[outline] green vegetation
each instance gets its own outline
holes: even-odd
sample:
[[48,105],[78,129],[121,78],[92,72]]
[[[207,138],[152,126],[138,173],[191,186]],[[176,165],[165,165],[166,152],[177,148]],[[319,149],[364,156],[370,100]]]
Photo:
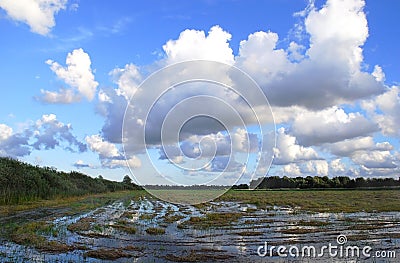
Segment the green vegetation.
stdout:
[[133,184],[130,180],[129,176],[125,176],[122,182],[116,182],[104,179],[100,176],[97,178],[93,178],[78,172],[69,172],[71,173],[60,172],[53,168],[47,167],[42,168],[28,164],[9,158],[0,158],[0,205],[19,204],[31,201],[43,199],[50,199],[58,197],[66,197],[117,191],[139,189],[139,187]]
[[145,232],[151,235],[161,235],[165,234],[165,229],[163,228],[154,227],[150,227],[148,228],[144,231],[147,231]]
[[320,221],[316,220],[306,221],[302,220],[296,223],[298,224],[296,225],[301,226],[310,226],[321,227],[330,225],[330,222],[324,221]]
[[210,187],[205,186],[201,189],[195,189],[199,186],[187,187],[181,187],[173,186],[175,187],[162,186],[158,186],[150,190],[152,194],[166,201],[169,201],[175,203],[182,203],[186,204],[189,203],[194,204],[205,201],[211,201],[216,197],[221,195],[229,188],[225,186],[223,187],[215,188],[214,186]]
[[[250,183],[250,187],[250,188],[265,189],[294,188],[304,189],[327,188],[372,188],[395,187],[400,187],[400,179],[396,180],[392,178],[369,178],[365,179],[361,177],[354,179],[345,176],[341,176],[332,178],[328,178],[327,176],[321,177],[317,176],[311,177],[312,176],[291,178],[285,176],[281,178],[277,176],[268,176],[270,177],[259,178],[258,180],[254,180]],[[232,187],[235,189],[248,189],[249,187],[244,184]]]
[[45,236],[57,236],[58,232],[53,225],[43,221],[37,221],[33,222],[26,223],[22,225],[9,225],[5,227],[12,228],[12,232],[9,237],[13,242],[24,245],[31,246],[43,251],[56,252],[65,252],[70,251],[75,249],[74,247],[61,243],[57,241],[49,241]]
[[260,236],[264,234],[264,233],[259,231],[255,231],[251,230],[252,231],[245,231],[237,233],[236,234],[240,236]]
[[131,256],[120,249],[99,249],[97,250],[92,250],[85,253],[84,256],[87,257],[95,258],[105,260],[115,260],[121,258],[127,257],[131,257]]
[[193,216],[187,221],[186,221],[179,225],[179,228],[183,228],[187,226],[191,226],[197,228],[203,229],[213,227],[221,227],[228,226],[235,222],[242,217],[242,213],[223,212],[225,213],[208,213],[204,216]]
[[209,250],[211,251],[203,250],[191,250],[184,254],[179,255],[173,254],[168,254],[163,258],[169,261],[176,262],[210,262],[226,261],[234,256],[231,255],[225,254],[220,253],[225,251],[215,250]]
[[164,222],[168,223],[172,223],[178,221],[183,218],[185,217],[183,216],[178,214],[174,214],[169,213],[165,214],[164,218]]
[[254,204],[260,208],[266,208],[269,206],[284,206],[294,208],[298,207],[300,210],[323,212],[352,212],[365,211],[369,212],[378,211],[400,211],[400,190],[391,189],[379,190],[369,190],[365,189],[361,190],[338,190],[331,189],[327,190],[240,190],[230,190],[216,201],[235,201],[245,203]]
[[155,218],[156,214],[151,214],[143,213],[145,214],[140,214],[139,219],[142,220],[151,220]]
[[111,225],[111,227],[115,228],[128,234],[136,234],[137,231],[135,227],[133,226],[126,225],[126,222],[121,222],[121,221],[114,225]]
[[67,229],[70,231],[75,232],[87,231],[91,229],[91,226],[93,222],[95,222],[96,221],[92,218],[88,217],[83,217],[85,218],[82,218],[76,222],[69,225],[68,225]]
[[320,228],[311,228],[313,229],[306,228],[296,227],[294,228],[287,228],[279,230],[280,233],[287,234],[293,234],[297,235],[302,234],[314,233],[323,232],[324,230]]
[[[93,195],[63,198],[59,198],[51,200],[42,200],[16,205],[0,206],[0,224],[3,226],[0,229],[0,236],[20,244],[30,245],[40,249],[52,249],[56,250],[58,245],[60,245],[59,249],[70,249],[54,242],[49,245],[44,236],[55,236],[59,233],[50,224],[43,220],[49,216],[53,217],[60,217],[68,215],[72,215],[81,214],[112,203],[117,200],[137,200],[148,194],[143,190],[136,190],[134,191],[127,191],[113,192]],[[80,232],[89,230],[95,227],[93,218],[86,217],[81,219],[67,227],[68,230],[74,232]],[[133,227],[127,226],[119,229],[131,234],[137,230]],[[32,215],[41,219],[40,221],[33,221]],[[47,212],[43,213],[44,208]]]
[[[50,200],[41,200],[25,202],[21,204],[9,205],[0,205],[0,216],[6,216],[13,215],[19,212],[26,211],[32,211],[35,209],[45,209],[49,214],[53,214],[52,210],[61,211],[63,215],[72,215],[90,211],[118,200],[124,201],[125,200],[137,200],[145,196],[149,196],[147,192],[143,190],[136,190],[130,191],[126,190],[126,191],[111,192],[105,193],[80,196],[64,197],[58,196]],[[46,214],[42,214],[44,217]]]

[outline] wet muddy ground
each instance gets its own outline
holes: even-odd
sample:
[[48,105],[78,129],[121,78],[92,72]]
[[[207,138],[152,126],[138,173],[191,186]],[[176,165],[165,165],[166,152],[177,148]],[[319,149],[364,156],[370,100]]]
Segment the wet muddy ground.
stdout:
[[[258,249],[267,242],[269,246],[296,246],[300,248],[311,245],[319,248],[330,243],[337,246],[337,235],[346,235],[347,241],[342,246],[372,246],[372,252],[378,250],[395,251],[397,258],[380,258],[372,257],[366,260],[372,262],[398,262],[400,258],[400,212],[354,213],[324,213],[306,212],[295,208],[275,207],[257,207],[253,205],[234,202],[213,202],[200,206],[176,205],[161,201],[143,198],[138,201],[125,202],[119,201],[84,214],[72,216],[61,216],[61,212],[55,216],[44,213],[40,219],[36,218],[31,225],[37,237],[15,237],[14,242],[2,239],[0,246],[0,262],[7,262],[220,262],[289,262],[294,261],[315,262],[348,262],[349,258],[328,258],[328,252],[321,256],[300,258],[290,257],[285,258],[279,257],[276,250],[262,258],[257,252],[264,252],[264,248]],[[365,260],[362,255],[358,258],[352,256],[352,260]]]

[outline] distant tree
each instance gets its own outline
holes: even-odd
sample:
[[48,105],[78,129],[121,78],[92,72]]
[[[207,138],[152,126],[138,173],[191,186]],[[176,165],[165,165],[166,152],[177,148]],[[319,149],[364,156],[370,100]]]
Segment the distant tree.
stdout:
[[[0,205],[7,204],[16,204],[29,201],[41,199],[48,199],[56,197],[75,196],[80,195],[122,190],[132,189],[136,186],[132,184],[127,184],[120,182],[110,181],[105,179],[93,178],[79,172],[73,171],[68,173],[58,171],[53,167],[41,167],[28,164],[9,158],[0,158]],[[128,176],[129,182],[131,181]]]
[[249,189],[249,185],[245,184],[240,184],[238,185],[234,185],[233,184],[232,189]]
[[125,184],[129,185],[132,184],[132,179],[127,175],[125,175],[122,182]]

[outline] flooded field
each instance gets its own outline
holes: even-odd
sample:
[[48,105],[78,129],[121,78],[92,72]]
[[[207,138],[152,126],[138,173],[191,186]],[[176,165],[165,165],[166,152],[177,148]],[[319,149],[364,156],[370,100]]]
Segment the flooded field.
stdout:
[[[300,248],[307,245],[312,245],[319,248],[330,243],[337,245],[337,235],[344,235],[347,239],[346,246],[372,246],[372,251],[381,250],[400,252],[400,212],[382,212],[332,213],[306,212],[295,208],[270,206],[261,208],[248,204],[236,202],[212,202],[202,205],[193,206],[185,205],[176,205],[148,198],[141,198],[134,201],[118,201],[80,215],[53,217],[45,216],[26,225],[24,231],[15,233],[14,242],[2,240],[0,247],[0,262],[7,262],[168,262],[271,262],[279,260],[285,262],[294,260],[310,262],[327,260],[328,252],[321,256],[298,258],[291,257],[285,258],[279,257],[275,249],[271,254],[260,256],[264,252],[264,248],[258,249],[267,242],[269,246],[296,246]],[[377,258],[370,256],[369,262],[396,262],[395,258]],[[347,262],[348,258],[335,258],[334,262]]]

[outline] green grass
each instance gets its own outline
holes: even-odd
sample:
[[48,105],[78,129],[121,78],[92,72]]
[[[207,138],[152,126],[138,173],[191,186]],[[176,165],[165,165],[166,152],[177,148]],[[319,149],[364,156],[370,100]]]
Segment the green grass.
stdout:
[[259,208],[265,208],[268,206],[279,206],[298,207],[302,210],[318,212],[352,212],[365,211],[369,212],[400,211],[400,190],[392,190],[387,189],[383,190],[266,190],[259,190],[255,191],[249,190],[230,190],[218,199],[220,201],[235,201],[245,203],[254,204]]
[[[75,197],[62,198],[58,198],[51,200],[43,200],[15,205],[8,205],[0,206],[0,218],[8,216],[17,215],[18,223],[14,219],[1,221],[2,227],[0,230],[0,235],[17,243],[26,245],[30,245],[39,249],[67,250],[71,248],[55,242],[50,243],[46,240],[45,236],[51,235],[55,236],[59,233],[53,227],[44,221],[31,221],[31,218],[24,215],[24,211],[33,211],[44,208],[54,212],[53,216],[60,216],[80,214],[90,211],[118,200],[137,200],[141,197],[149,195],[143,190],[136,190],[132,191],[124,191]],[[83,218],[74,223],[69,225],[68,230],[75,232],[85,231],[97,226],[91,224],[95,221],[91,218]],[[131,228],[123,228],[125,232],[133,233],[137,230]]]
[[135,227],[133,226],[126,225],[125,223],[121,222],[117,223],[117,224],[110,226],[124,232],[128,234],[136,234],[137,231]]
[[147,231],[145,232],[151,235],[161,235],[165,234],[165,229],[163,228],[154,227],[150,227],[148,228],[144,231]]
[[173,189],[152,189],[151,192],[153,194],[157,197],[165,201],[169,201],[173,203],[190,204],[197,204],[209,201],[211,201],[217,197],[221,196],[226,190],[220,189]]
[[169,214],[168,212],[164,217],[164,222],[168,223],[172,223],[177,221],[185,217],[181,215]]
[[208,228],[219,227],[228,226],[242,217],[242,214],[238,213],[209,213],[204,216],[199,217],[197,216],[193,216],[187,221],[186,221],[179,225],[179,228],[183,228],[189,226],[202,229]]
[[297,225],[300,226],[310,226],[321,227],[330,225],[330,223],[325,221],[312,220],[308,221],[300,220],[302,221],[297,222]]
[[57,230],[55,229],[53,225],[43,221],[36,221],[32,222],[29,222],[22,225],[16,225],[12,226],[11,233],[9,233],[9,239],[18,244],[30,246],[43,251],[55,252],[60,253],[70,251],[75,249],[74,247],[61,243],[57,241],[48,241],[46,236],[57,236],[58,234]]
[[123,202],[127,202],[131,200],[137,200],[141,197],[150,195],[145,190],[133,190],[131,191],[122,191],[80,196],[68,197],[59,197],[49,200],[42,200],[36,201],[26,202],[22,204],[14,205],[0,205],[0,216],[5,216],[14,214],[18,212],[37,209],[38,208],[60,209],[67,208],[69,214],[73,214],[85,212],[90,211],[97,208],[111,203],[117,200],[122,200]]
[[140,214],[139,219],[142,220],[151,220],[155,218],[156,214]]
[[120,249],[99,249],[97,250],[91,250],[85,253],[84,256],[84,257],[88,257],[100,259],[105,260],[116,260],[120,258],[129,257],[131,256]]

